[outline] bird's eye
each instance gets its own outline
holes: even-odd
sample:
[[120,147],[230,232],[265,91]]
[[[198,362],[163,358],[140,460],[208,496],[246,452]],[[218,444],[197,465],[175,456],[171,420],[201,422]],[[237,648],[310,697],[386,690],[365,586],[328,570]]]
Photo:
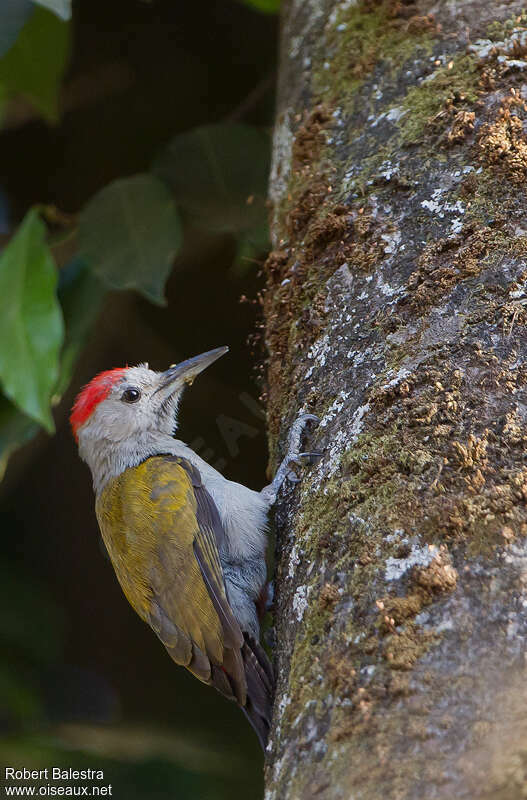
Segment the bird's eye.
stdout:
[[121,397],[121,401],[129,403],[134,403],[138,401],[141,397],[141,393],[139,389],[134,387],[130,387],[125,389]]

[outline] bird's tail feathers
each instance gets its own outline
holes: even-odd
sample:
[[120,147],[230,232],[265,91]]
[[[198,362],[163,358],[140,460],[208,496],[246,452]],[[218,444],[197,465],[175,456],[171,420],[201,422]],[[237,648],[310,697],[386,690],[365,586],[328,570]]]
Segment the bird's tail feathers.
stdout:
[[274,689],[274,676],[272,667],[266,654],[261,645],[252,637],[244,632],[244,642],[241,652],[244,664],[247,687],[247,703],[242,709],[255,731],[262,747],[265,751],[267,743],[271,720]]

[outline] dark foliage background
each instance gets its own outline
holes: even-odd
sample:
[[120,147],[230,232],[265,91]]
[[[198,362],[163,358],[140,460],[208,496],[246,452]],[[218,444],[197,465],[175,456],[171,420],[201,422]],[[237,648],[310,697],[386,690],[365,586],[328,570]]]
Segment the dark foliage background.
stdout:
[[[258,303],[239,303],[242,294],[254,299],[259,287],[258,269],[266,250],[265,183],[269,129],[272,121],[277,18],[235,0],[175,3],[171,0],[77,0],[70,22],[50,10],[22,0],[5,8],[0,37],[0,165],[0,362],[0,455],[5,472],[0,486],[3,545],[0,561],[0,690],[1,762],[32,769],[59,765],[102,769],[117,798],[258,798],[262,791],[262,758],[255,737],[239,711],[175,665],[126,603],[99,540],[88,469],[79,461],[67,421],[75,392],[99,370],[146,360],[156,369],[215,346],[228,344],[232,352],[189,390],[181,411],[181,436],[230,476],[257,488],[265,483],[266,446],[254,367],[261,355],[246,339],[258,326]],[[20,61],[15,49],[27,26],[36,25],[29,66]],[[121,224],[122,207],[132,214],[132,232]],[[68,2],[49,4],[67,17]],[[272,11],[275,3],[257,0],[253,5]],[[107,186],[139,174],[134,182]]]

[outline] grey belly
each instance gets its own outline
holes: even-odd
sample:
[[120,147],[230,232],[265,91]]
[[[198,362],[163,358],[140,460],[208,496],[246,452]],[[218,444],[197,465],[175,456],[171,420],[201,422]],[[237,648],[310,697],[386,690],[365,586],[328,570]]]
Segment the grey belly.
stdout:
[[240,563],[233,563],[221,559],[228,600],[242,631],[249,633],[259,641],[259,624],[256,606],[256,602],[266,581],[266,566],[265,559],[258,557]]

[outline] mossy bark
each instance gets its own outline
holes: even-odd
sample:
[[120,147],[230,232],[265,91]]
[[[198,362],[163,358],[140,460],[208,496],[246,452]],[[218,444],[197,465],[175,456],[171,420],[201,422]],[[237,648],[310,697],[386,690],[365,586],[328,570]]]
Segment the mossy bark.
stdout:
[[527,22],[520,2],[402,0],[288,0],[283,11],[279,101],[271,184],[273,251],[268,261],[264,306],[269,357],[268,408],[272,458],[281,457],[288,427],[300,411],[316,412],[321,420],[309,446],[325,451],[322,460],[282,493],[277,510],[276,637],[278,693],[266,767],[267,800],[474,798],[514,800],[527,797],[527,269]]

